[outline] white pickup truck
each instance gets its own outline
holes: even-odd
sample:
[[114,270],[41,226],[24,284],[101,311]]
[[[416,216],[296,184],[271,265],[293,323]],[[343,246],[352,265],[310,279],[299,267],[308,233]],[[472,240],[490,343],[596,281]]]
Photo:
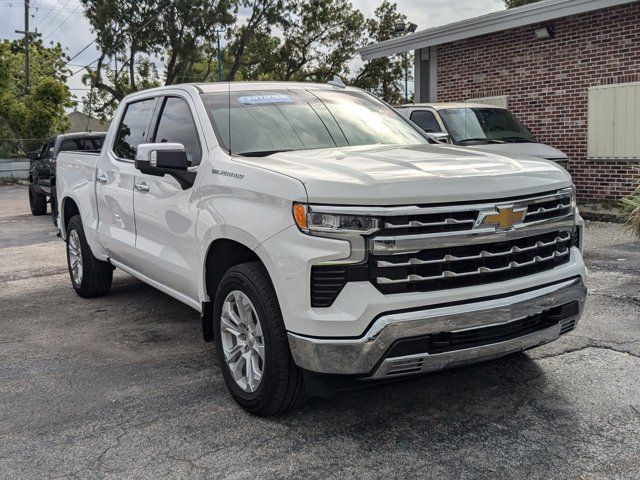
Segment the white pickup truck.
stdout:
[[586,293],[586,273],[582,257],[583,224],[577,210],[570,175],[552,162],[429,145],[426,133],[380,101],[361,90],[334,85],[295,83],[182,84],[134,93],[121,102],[100,154],[65,152],[58,157],[59,226],[66,243],[72,285],[82,298],[107,294],[117,267],[201,312],[204,338],[214,341],[225,382],[236,401],[253,414],[270,415],[284,412],[299,403],[305,390],[313,394],[324,388],[371,384],[511,354],[550,342],[574,328],[582,312]]

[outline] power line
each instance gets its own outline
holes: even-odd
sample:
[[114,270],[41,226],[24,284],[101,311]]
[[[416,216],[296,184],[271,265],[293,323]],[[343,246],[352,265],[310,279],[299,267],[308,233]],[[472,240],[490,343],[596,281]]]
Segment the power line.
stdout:
[[49,38],[61,28],[77,11],[80,7],[80,5],[78,5],[55,29],[46,36],[43,39],[43,41]]
[[51,13],[55,11],[56,10],[52,8],[52,10],[51,8],[47,14],[46,14],[44,18],[41,19],[40,22],[44,22],[44,20],[46,20],[51,14]]
[[[70,12],[73,9],[69,8],[63,8],[48,6],[37,6],[33,3],[30,8],[36,11],[36,12],[41,10],[50,11]],[[0,3],[0,7],[17,8],[23,8],[23,6],[12,2],[10,3]]]
[[70,62],[76,58],[88,48],[92,45],[97,41],[97,38],[93,38],[95,39],[93,40],[84,47],[66,62],[65,66],[70,64]]
[[[102,56],[108,55],[117,49],[120,44],[125,41],[124,36],[120,41],[116,43],[113,47],[103,52],[101,56],[76,71],[71,73],[70,77],[74,76],[99,61]],[[130,36],[133,37],[149,25],[153,21],[156,19],[152,15],[140,28],[133,32],[132,32]],[[94,40],[79,52],[66,63],[68,63],[79,55],[83,51],[98,39],[94,39]]]
[[[58,16],[61,12],[59,9],[55,14],[47,24],[41,27],[41,31],[43,31],[50,26],[53,22]],[[71,0],[67,0],[63,6],[62,5],[62,9],[63,9],[69,4]]]
[[12,14],[11,10],[9,10],[8,15],[8,17],[11,27],[13,30],[17,30],[14,23],[13,22],[12,18]]

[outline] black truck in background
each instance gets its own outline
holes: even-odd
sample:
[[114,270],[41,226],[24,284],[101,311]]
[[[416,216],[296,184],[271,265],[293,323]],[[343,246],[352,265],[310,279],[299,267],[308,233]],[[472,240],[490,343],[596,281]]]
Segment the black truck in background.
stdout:
[[39,151],[30,152],[28,156],[30,163],[29,182],[29,201],[32,214],[38,216],[47,214],[47,203],[51,202],[51,213],[54,223],[56,222],[57,212],[55,184],[56,158],[61,151],[77,151],[100,152],[107,132],[80,132],[78,133],[62,134],[48,139]]

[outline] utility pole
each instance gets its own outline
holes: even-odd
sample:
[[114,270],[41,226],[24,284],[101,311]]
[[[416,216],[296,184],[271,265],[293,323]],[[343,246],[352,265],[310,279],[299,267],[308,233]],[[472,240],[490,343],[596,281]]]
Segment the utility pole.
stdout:
[[24,0],[24,31],[16,30],[15,29],[15,33],[24,34],[25,52],[25,94],[28,94],[30,90],[30,41],[32,35],[36,37],[40,35],[36,32],[38,31],[32,32],[29,31],[29,20],[30,0]]
[[215,30],[216,35],[217,39],[217,75],[218,81],[221,81],[223,72],[222,71],[222,55],[220,39],[220,34],[226,30]]

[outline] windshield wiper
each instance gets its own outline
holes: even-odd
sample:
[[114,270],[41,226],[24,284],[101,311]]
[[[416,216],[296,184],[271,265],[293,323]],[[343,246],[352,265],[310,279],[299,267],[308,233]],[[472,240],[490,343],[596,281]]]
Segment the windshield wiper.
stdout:
[[482,142],[486,144],[491,143],[503,143],[503,142],[486,138],[466,138],[468,139],[463,139],[458,141],[458,144],[461,144],[469,142]]
[[502,140],[509,143],[537,143],[536,141],[522,137],[504,137],[500,140]]
[[477,142],[489,143],[492,141],[487,138],[463,138],[462,140],[458,140],[458,143]]
[[237,155],[249,157],[265,157],[273,154],[293,151],[293,149],[282,149],[280,150],[269,150],[257,151],[253,151],[238,153]]

